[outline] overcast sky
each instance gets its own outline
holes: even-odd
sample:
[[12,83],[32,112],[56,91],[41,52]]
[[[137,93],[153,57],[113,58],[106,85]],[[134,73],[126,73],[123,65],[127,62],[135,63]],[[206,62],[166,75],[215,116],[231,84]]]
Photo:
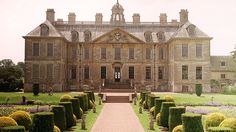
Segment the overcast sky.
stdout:
[[[46,20],[45,12],[47,8],[54,8],[56,14],[56,18],[62,18],[67,22],[67,16],[69,12],[75,12],[77,16],[77,21],[95,21],[95,13],[102,13],[104,22],[110,20],[112,6],[116,3],[116,0],[0,0],[0,7],[0,60],[8,58],[13,60],[15,62],[24,61],[24,39],[21,37],[28,33],[43,22]],[[126,21],[132,21],[132,17],[133,13],[139,13],[141,16],[141,21],[159,21],[159,13],[167,13],[168,21],[172,19],[179,19],[179,13],[180,9],[188,9],[189,13],[189,20],[214,39],[211,42],[211,55],[229,55],[236,45],[236,0],[119,0],[119,3],[123,6],[125,10],[124,12]]]

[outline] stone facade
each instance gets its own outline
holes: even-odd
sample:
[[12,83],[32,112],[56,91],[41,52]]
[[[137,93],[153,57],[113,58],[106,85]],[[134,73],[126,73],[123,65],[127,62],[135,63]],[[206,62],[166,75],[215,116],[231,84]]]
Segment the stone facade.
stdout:
[[[26,66],[25,91],[32,91],[32,84],[39,84],[41,89],[45,89],[52,87],[56,91],[80,90],[84,84],[94,88],[103,87],[112,87],[115,85],[117,88],[122,87],[131,88],[135,87],[139,89],[149,86],[156,91],[164,91],[183,92],[194,91],[196,84],[202,84],[204,92],[210,92],[210,80],[211,76],[210,63],[210,42],[211,38],[194,25],[188,19],[188,10],[181,10],[180,15],[180,21],[174,20],[167,22],[167,14],[163,13],[160,14],[160,22],[140,22],[140,14],[134,13],[133,18],[133,22],[126,22],[124,16],[124,9],[118,2],[113,6],[111,18],[109,22],[103,21],[103,17],[101,13],[97,13],[94,22],[82,21],[76,21],[76,17],[75,13],[69,13],[67,22],[60,19],[54,21],[55,13],[53,9],[48,9],[46,13],[46,21],[25,36],[25,60]],[[183,66],[187,67],[187,71],[183,76]]]

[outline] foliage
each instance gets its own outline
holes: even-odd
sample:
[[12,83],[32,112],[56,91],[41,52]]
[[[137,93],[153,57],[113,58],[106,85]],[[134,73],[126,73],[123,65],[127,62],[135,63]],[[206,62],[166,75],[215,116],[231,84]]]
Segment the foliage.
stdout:
[[79,99],[77,98],[73,98],[71,99],[70,100],[71,104],[72,102],[73,114],[77,117],[75,118],[81,119],[81,118],[80,114],[81,116],[80,111],[80,106]]
[[65,112],[66,120],[67,128],[69,128],[73,126],[73,114],[72,103],[70,102],[60,102],[59,105],[61,105],[65,107]]
[[200,84],[196,84],[196,90],[195,88],[196,94],[197,96],[201,96],[202,92],[202,85]]
[[39,93],[39,84],[33,84],[33,92],[34,96],[37,96]]
[[59,128],[55,125],[54,126],[53,132],[61,132]]
[[160,116],[160,125],[164,127],[168,127],[169,112],[169,108],[171,107],[175,107],[175,103],[173,102],[163,102],[161,107]]
[[207,117],[205,121],[205,129],[208,130],[208,127],[215,127],[219,126],[221,122],[225,119],[225,116],[222,114],[218,112],[214,112],[216,113],[212,113],[208,115],[207,116]]
[[220,82],[216,80],[213,79],[211,80],[210,81],[211,88],[220,88]]
[[149,109],[153,107],[154,105],[155,107],[155,99],[157,98],[161,98],[159,97],[154,94],[149,94],[148,99],[148,105]]
[[85,110],[85,99],[84,94],[80,94],[76,96],[74,96],[74,98],[78,98],[79,100],[80,106],[84,112]]
[[165,99],[161,99],[157,98],[156,100],[155,98],[155,107],[154,118],[159,112],[160,114],[161,107],[163,102],[167,102],[166,101]]
[[229,85],[224,87],[224,89],[223,93],[226,94],[236,95],[236,85],[235,84],[233,85]]
[[62,130],[65,130],[66,128],[66,121],[65,110],[64,106],[53,106],[52,109],[53,114],[54,112],[54,117],[55,125],[59,127],[61,131]]
[[25,127],[23,126],[7,126],[9,127],[4,127],[0,129],[1,132],[25,132]]
[[200,114],[186,113],[184,114],[182,114],[182,118],[183,130],[186,132],[204,132],[204,131],[201,120],[202,120],[202,116]]
[[233,130],[231,128],[223,127],[209,127],[208,130],[208,132],[232,132]]
[[90,100],[93,102],[95,102],[95,96],[93,91],[86,91],[83,93],[88,93],[89,99]]
[[169,117],[168,121],[169,131],[171,131],[177,126],[182,124],[182,121],[181,116],[184,112],[185,114],[185,107],[170,107],[169,110]]
[[7,105],[9,106],[1,106],[0,104],[0,117],[3,116],[7,116],[14,112],[19,110],[23,110],[25,111],[28,109],[24,108],[23,108],[11,106]]
[[54,114],[51,112],[39,112],[33,115],[33,124],[31,130],[30,128],[30,132],[52,132],[54,128]]
[[154,115],[155,110],[155,106],[151,107],[153,108],[150,108],[149,112],[153,115]]
[[160,114],[159,112],[156,116],[156,121],[157,125],[160,125]]
[[65,94],[60,97],[60,102],[70,102],[71,98],[72,99],[71,95],[67,94]]
[[13,119],[10,117],[3,116],[1,117],[0,118],[0,128],[3,127],[14,126],[18,126],[17,122]]
[[8,116],[14,119],[17,123],[18,125],[23,126],[24,126],[27,131],[32,123],[32,120],[30,114],[28,112],[22,111],[17,111]]
[[73,114],[73,126],[76,126],[77,120],[76,116]]
[[168,95],[167,95],[163,98],[168,102],[174,102],[174,100],[172,96]]
[[94,102],[90,100],[89,103],[89,105],[91,109],[95,106]]
[[173,132],[183,132],[183,125],[179,125],[175,127],[172,131]]
[[225,119],[225,120],[221,122],[219,126],[222,127],[227,127],[233,129],[233,132],[236,132],[236,118],[229,118]]

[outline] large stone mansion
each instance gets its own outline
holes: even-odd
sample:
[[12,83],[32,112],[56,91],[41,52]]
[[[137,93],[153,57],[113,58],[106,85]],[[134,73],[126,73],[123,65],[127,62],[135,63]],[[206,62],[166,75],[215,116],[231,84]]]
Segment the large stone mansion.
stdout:
[[[181,9],[179,13],[179,20],[174,19],[169,22],[165,13],[161,13],[158,22],[141,22],[139,13],[133,14],[133,22],[128,22],[125,20],[123,7],[117,2],[112,8],[112,12],[110,21],[103,21],[103,14],[97,13],[95,17],[95,21],[76,21],[76,17],[75,13],[69,13],[67,22],[62,19],[55,20],[55,13],[53,8],[46,11],[46,21],[24,36],[25,42],[25,62],[26,66],[25,85],[25,91],[32,91],[33,84],[38,84],[42,90],[51,87],[56,91],[60,91],[81,90],[84,84],[94,88],[104,87],[129,88],[135,87],[138,89],[146,87],[150,87],[154,90],[159,91],[185,92],[194,90],[196,85],[202,85],[204,92],[211,92],[210,81],[212,77],[211,70],[210,41],[213,39],[188,20],[188,10]],[[218,70],[215,70],[214,75],[223,76]],[[226,59],[221,60],[214,59],[214,63],[220,63]]]

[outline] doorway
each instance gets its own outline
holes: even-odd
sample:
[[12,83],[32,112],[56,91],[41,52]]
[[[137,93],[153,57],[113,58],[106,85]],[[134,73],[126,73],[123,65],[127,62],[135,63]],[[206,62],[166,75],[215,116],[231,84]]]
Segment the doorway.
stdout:
[[120,82],[121,76],[121,72],[120,67],[115,67],[114,76],[115,82]]

